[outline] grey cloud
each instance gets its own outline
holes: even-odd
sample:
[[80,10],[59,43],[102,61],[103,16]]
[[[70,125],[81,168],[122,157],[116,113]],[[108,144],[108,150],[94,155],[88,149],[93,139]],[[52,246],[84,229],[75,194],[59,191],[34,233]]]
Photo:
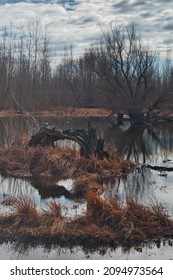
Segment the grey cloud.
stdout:
[[88,17],[84,19],[83,22],[86,23],[94,22],[95,21],[94,17]]
[[83,25],[93,22],[95,22],[95,18],[91,16],[92,17],[86,16],[87,17],[82,16],[79,18],[70,20],[69,23],[70,24],[79,25]]
[[117,3],[118,4],[113,4],[113,7],[120,10],[126,10],[129,6],[130,8],[129,2],[127,0],[123,0]]
[[134,6],[143,6],[147,4],[143,1],[136,1],[136,2],[131,5]]
[[166,45],[173,44],[173,39],[166,39],[161,42],[165,45],[166,43]]
[[150,11],[151,9],[151,2],[149,6],[147,5],[148,3],[148,1],[139,1],[135,0],[137,1],[133,3],[131,3],[127,0],[122,0],[117,3],[112,5],[113,9],[116,11],[117,11],[122,14],[128,13],[129,15],[129,13],[136,14],[140,14],[141,12],[141,8],[142,10],[145,6],[145,9],[143,10]]
[[145,18],[149,18],[154,15],[153,14],[152,12],[142,12],[140,15],[141,17],[145,19]]
[[172,21],[173,19],[173,17],[171,16],[169,16],[165,17],[164,15],[164,20],[167,21]]
[[[145,40],[151,41],[152,46],[162,46],[162,48],[168,44],[172,44],[169,38],[171,38],[171,32],[173,29],[173,20],[169,3],[173,1],[163,0],[135,0],[131,1],[127,0],[77,0],[22,0],[7,0],[9,1],[0,0],[0,22],[11,21],[16,25],[20,26],[26,19],[33,18],[37,15],[40,18],[49,26],[52,44],[55,49],[63,50],[64,46],[73,43],[77,53],[82,52],[83,48],[88,46],[99,38],[101,33],[99,25],[106,31],[110,26],[110,22],[119,24],[127,27],[132,21],[136,24],[137,30],[140,30],[141,37]],[[9,2],[14,4],[4,5],[1,4]],[[7,15],[5,20],[3,15]],[[25,4],[30,2],[30,5]]]
[[173,29],[173,23],[167,23],[169,24],[165,24],[163,27],[163,30],[168,31],[172,31]]
[[164,3],[162,4],[167,3],[168,3],[172,4],[172,0],[154,0],[158,3],[162,3],[160,4]]
[[77,5],[78,3],[77,1],[73,0],[0,0],[0,4],[4,4],[8,3],[12,4],[19,3],[23,2],[21,3],[30,3],[34,4],[38,3],[53,4],[67,5],[74,6],[72,5]]

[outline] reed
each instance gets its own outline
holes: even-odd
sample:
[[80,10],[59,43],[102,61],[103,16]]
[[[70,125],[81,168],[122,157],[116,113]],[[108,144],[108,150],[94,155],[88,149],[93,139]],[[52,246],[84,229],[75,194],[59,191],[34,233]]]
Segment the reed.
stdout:
[[[132,170],[132,165],[128,161],[121,159],[116,155],[116,151],[114,149],[114,154],[111,154],[110,159],[99,160],[96,156],[92,156],[87,158],[82,157],[74,150],[69,148],[67,149],[63,149],[58,146],[54,149],[51,147],[31,147],[31,148],[23,146],[19,147],[15,145],[10,146],[0,150],[0,170],[3,176],[7,176],[31,178],[32,177],[45,177],[49,178],[53,177],[62,178],[78,178],[84,176],[95,178],[96,181],[99,182],[113,178],[122,176],[128,173]],[[112,147],[110,149],[111,153],[113,153]]]
[[10,207],[10,211],[8,215],[7,216],[7,225],[9,221],[9,227],[12,228],[18,228],[26,226],[28,227],[32,227],[38,225],[39,221],[38,220],[38,214],[35,203],[28,198],[23,196],[21,196],[17,198],[12,198],[4,201],[3,204]]
[[74,182],[72,190],[72,194],[76,197],[85,197],[88,192],[91,191],[100,194],[103,192],[103,188],[102,184],[98,183],[94,178],[86,176],[87,175],[83,175],[79,177],[75,179],[74,178]]
[[69,219],[62,215],[61,208],[56,202],[51,200],[47,206],[47,210],[43,209],[38,212],[33,202],[26,198],[13,198],[11,203],[9,205],[10,211],[6,214],[0,214],[0,234],[5,235],[8,240],[15,239],[19,240],[25,237],[28,240],[47,241],[51,242],[71,244],[89,244],[93,242],[112,245],[147,241],[167,237],[173,238],[173,219],[157,205],[146,206],[138,204],[130,200],[128,200],[126,205],[120,205],[117,201],[113,200],[105,201],[96,193],[90,191],[86,194],[87,204],[87,211],[78,217]]
[[62,242],[80,244],[92,241],[107,244],[113,244],[127,242],[139,242],[164,237],[173,237],[173,221],[166,212],[157,204],[153,204],[149,206],[144,206],[129,200],[123,206],[114,199],[104,201],[100,196],[103,191],[103,182],[109,179],[113,180],[118,177],[126,176],[133,168],[131,164],[117,155],[115,149],[109,147],[108,150],[110,157],[102,160],[93,155],[87,158],[80,156],[79,152],[69,148],[65,149],[56,146],[55,148],[47,147],[32,147],[12,145],[0,150],[0,170],[3,175],[17,177],[41,178],[47,180],[73,178],[74,184],[71,193],[73,197],[78,198],[86,199],[87,205],[87,211],[80,216],[72,219],[68,219],[62,215],[62,207],[52,200],[47,204],[47,208],[38,211],[35,204],[28,198],[24,197],[12,198],[4,201],[3,204],[9,207],[9,212],[5,214],[0,213],[0,234],[3,233],[8,239],[32,238],[38,240],[45,240],[55,242]]

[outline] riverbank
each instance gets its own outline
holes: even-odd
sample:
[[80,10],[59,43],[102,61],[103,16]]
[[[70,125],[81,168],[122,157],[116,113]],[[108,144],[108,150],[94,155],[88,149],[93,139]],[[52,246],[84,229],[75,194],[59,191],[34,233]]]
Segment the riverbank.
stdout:
[[50,110],[36,110],[32,112],[23,111],[17,110],[4,110],[0,111],[0,118],[7,117],[11,117],[20,116],[29,117],[30,114],[36,117],[36,116],[41,117],[60,117],[58,118],[67,117],[108,117],[111,113],[113,111],[102,108],[74,108],[68,107],[70,108],[62,107],[57,107],[59,108],[54,108]]

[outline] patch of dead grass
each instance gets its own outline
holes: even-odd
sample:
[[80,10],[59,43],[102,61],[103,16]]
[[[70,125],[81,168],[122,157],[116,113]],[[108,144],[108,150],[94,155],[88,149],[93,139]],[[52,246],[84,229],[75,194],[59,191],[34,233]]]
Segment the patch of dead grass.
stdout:
[[21,239],[23,235],[29,240],[31,237],[41,241],[46,238],[49,242],[57,240],[57,242],[66,242],[67,244],[76,243],[89,242],[93,239],[96,243],[109,244],[114,244],[126,242],[146,241],[166,237],[173,237],[173,220],[157,205],[152,205],[147,207],[136,203],[130,200],[123,206],[114,200],[105,201],[98,196],[97,194],[90,191],[86,194],[87,204],[87,212],[76,218],[67,218],[62,215],[60,206],[54,201],[49,201],[47,210],[43,209],[38,212],[33,202],[26,198],[13,198],[9,213],[4,214],[0,214],[0,224],[3,229],[3,233],[9,238]]

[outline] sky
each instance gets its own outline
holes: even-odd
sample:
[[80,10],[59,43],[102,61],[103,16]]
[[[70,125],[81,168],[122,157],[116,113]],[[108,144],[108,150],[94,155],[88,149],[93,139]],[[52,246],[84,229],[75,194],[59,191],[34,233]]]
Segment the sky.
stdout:
[[50,35],[53,50],[56,50],[59,57],[69,45],[73,45],[75,53],[79,55],[91,44],[97,43],[101,34],[101,28],[105,31],[109,29],[110,24],[113,24],[127,26],[133,22],[135,23],[137,29],[140,34],[142,39],[149,41],[151,47],[158,50],[161,54],[165,54],[165,50],[169,48],[173,48],[173,0],[97,0],[52,0],[48,1],[44,0],[0,0],[0,26],[11,23],[18,27],[26,24],[27,20],[31,20],[37,17],[44,24],[48,27],[48,31]]

